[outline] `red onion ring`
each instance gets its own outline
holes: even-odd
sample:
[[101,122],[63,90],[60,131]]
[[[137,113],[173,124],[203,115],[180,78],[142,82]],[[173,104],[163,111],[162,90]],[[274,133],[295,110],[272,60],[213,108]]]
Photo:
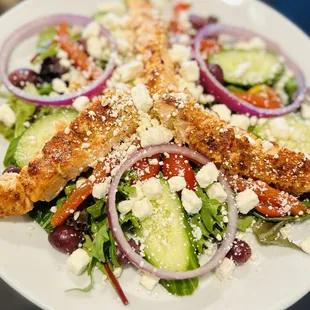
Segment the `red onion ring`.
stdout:
[[[203,27],[198,33],[194,39],[194,56],[198,63],[200,68],[201,77],[201,81],[206,90],[215,97],[218,101],[227,105],[232,110],[239,113],[247,114],[263,117],[274,117],[284,115],[294,111],[299,108],[304,98],[306,91],[305,77],[300,68],[281,50],[279,46],[261,35],[254,32],[233,26],[230,26],[222,24],[210,24]],[[225,34],[246,40],[248,40],[256,36],[261,37],[266,44],[268,49],[269,50],[276,53],[283,57],[288,67],[294,74],[297,79],[299,87],[296,93],[292,104],[288,106],[276,109],[268,109],[256,107],[232,94],[225,86],[218,82],[209,70],[205,60],[203,58],[200,51],[200,44],[203,39],[207,37],[220,35],[221,34]]]
[[13,49],[22,41],[23,41],[38,33],[43,28],[49,26],[54,26],[64,22],[85,27],[88,24],[93,21],[91,18],[83,16],[70,14],[59,15],[58,14],[44,17],[28,23],[17,29],[7,38],[2,47],[0,53],[0,74],[3,82],[7,89],[17,97],[29,102],[36,103],[42,105],[52,105],[56,106],[63,105],[71,105],[75,98],[82,96],[92,97],[100,93],[105,86],[107,81],[111,76],[115,66],[115,62],[114,59],[117,48],[116,43],[111,34],[106,28],[101,25],[101,35],[106,37],[110,44],[112,52],[110,58],[104,71],[96,80],[85,87],[73,93],[50,97],[48,96],[37,96],[25,93],[25,92],[12,84],[7,77],[8,66]]
[[228,195],[227,201],[228,207],[228,215],[229,219],[226,233],[221,245],[211,260],[201,267],[196,269],[183,272],[179,272],[169,271],[155,267],[145,260],[138,254],[134,251],[126,239],[119,223],[118,214],[115,203],[117,188],[118,185],[124,172],[131,168],[136,162],[144,158],[165,152],[182,155],[192,160],[204,165],[211,161],[206,158],[197,152],[185,147],[178,146],[178,145],[169,144],[167,145],[159,145],[140,150],[131,156],[126,162],[121,165],[110,186],[108,197],[107,212],[110,228],[111,228],[116,242],[123,253],[136,267],[161,279],[174,280],[188,279],[201,276],[212,270],[224,259],[230,248],[235,238],[237,223],[237,209],[235,204],[234,195],[228,183],[225,179],[224,175],[221,171],[219,178],[219,181],[223,186]]

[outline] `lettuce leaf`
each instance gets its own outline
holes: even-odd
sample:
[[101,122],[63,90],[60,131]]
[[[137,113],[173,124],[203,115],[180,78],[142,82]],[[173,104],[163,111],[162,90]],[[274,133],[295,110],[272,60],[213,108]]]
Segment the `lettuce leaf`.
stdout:
[[253,221],[256,218],[253,216],[250,215],[246,216],[239,216],[237,224],[238,231],[239,230],[243,232],[244,232],[252,225]]
[[253,231],[257,238],[260,243],[267,245],[277,245],[285,247],[289,247],[294,249],[301,250],[301,248],[297,245],[286,238],[284,238],[280,231],[282,227],[284,227],[287,222],[288,221],[283,221],[278,223],[266,222],[260,219],[253,225]]

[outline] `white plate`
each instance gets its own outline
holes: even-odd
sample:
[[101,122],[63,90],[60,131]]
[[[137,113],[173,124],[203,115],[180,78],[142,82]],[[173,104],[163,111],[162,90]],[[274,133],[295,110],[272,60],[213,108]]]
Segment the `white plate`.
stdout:
[[[193,307],[197,309],[249,309],[254,310],[283,309],[291,305],[310,290],[310,257],[298,251],[276,247],[263,247],[251,240],[251,245],[259,259],[236,269],[234,280],[222,285],[211,274],[202,279],[199,288],[192,297],[178,298],[169,295],[161,288],[149,294],[139,287],[137,272],[127,269],[120,281],[130,301],[129,309],[142,310],[173,309],[184,310]],[[87,279],[74,276],[66,271],[66,256],[55,251],[49,244],[45,232],[25,216],[0,220],[0,274],[2,278],[23,295],[42,308],[62,310],[72,309],[79,310],[106,309],[113,310],[124,309],[110,285],[102,285],[99,275],[96,278],[95,290],[89,293],[65,292],[66,289],[87,284]],[[247,29],[252,29],[271,38],[282,46],[293,59],[299,64],[310,79],[310,42],[307,36],[291,23],[275,11],[263,4],[256,1],[244,0],[196,0],[194,7],[195,12],[218,15],[226,24],[240,25]],[[86,1],[80,0],[55,0],[51,1],[27,0],[0,18],[0,42],[17,27],[40,16],[55,13],[69,13],[92,14],[99,0]],[[296,239],[310,235],[309,224],[305,223],[296,228]],[[3,157],[7,145],[3,139],[0,142],[0,158]]]

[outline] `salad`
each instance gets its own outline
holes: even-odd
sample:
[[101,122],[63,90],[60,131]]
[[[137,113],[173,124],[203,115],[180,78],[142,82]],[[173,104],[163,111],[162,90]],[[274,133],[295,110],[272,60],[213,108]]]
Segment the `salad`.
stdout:
[[242,237],[242,233],[253,233],[260,244],[287,247],[310,254],[310,237],[298,244],[289,236],[292,224],[309,219],[310,164],[309,157],[310,102],[307,96],[304,75],[296,64],[274,43],[254,33],[223,24],[216,18],[191,15],[189,2],[177,1],[170,10],[169,26],[160,19],[163,8],[159,2],[132,1],[125,4],[105,2],[91,18],[74,15],[55,15],[29,23],[3,44],[1,61],[9,61],[14,45],[24,37],[37,36],[38,54],[29,56],[29,67],[10,71],[3,65],[1,75],[5,88],[1,86],[0,132],[10,143],[4,161],[5,169],[0,179],[0,217],[27,214],[47,232],[49,244],[59,251],[69,255],[66,267],[77,276],[85,272],[90,276],[90,285],[79,290],[87,292],[93,288],[93,273],[97,268],[111,284],[125,305],[129,302],[117,279],[126,268],[139,268],[140,284],[149,291],[160,285],[171,294],[179,296],[192,295],[198,287],[201,276],[213,270],[218,280],[227,281],[233,278],[233,271],[249,261],[253,253],[250,245]]

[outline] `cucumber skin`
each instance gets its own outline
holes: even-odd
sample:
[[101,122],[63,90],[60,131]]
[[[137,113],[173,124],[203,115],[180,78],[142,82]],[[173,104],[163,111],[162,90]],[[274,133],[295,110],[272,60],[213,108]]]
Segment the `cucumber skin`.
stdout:
[[[225,83],[232,84],[230,85],[248,89],[258,84],[266,84],[272,86],[279,78],[283,73],[285,69],[283,64],[282,63],[277,72],[276,72],[272,78],[265,79],[261,81],[254,83],[246,82],[241,82],[237,81],[238,77],[234,80],[229,80],[225,79],[225,73],[224,75],[224,79]],[[229,49],[225,50],[222,50],[211,55],[207,62],[210,64],[217,64],[222,65],[214,60],[218,55],[228,53],[234,51],[232,52],[241,53],[248,53],[257,51],[258,52],[262,52],[259,50],[254,50],[256,49],[250,50]],[[264,52],[267,54],[272,55],[276,57],[276,55],[271,52],[267,51]],[[226,72],[225,71],[223,67],[222,68],[224,73]]]
[[[183,216],[182,224],[184,228],[184,232],[186,233],[188,240],[189,247],[188,256],[189,260],[187,265],[186,270],[192,270],[197,268],[200,266],[193,242],[189,242],[194,239],[193,238],[191,227],[190,227],[187,214],[186,214],[184,209],[178,196],[176,193],[171,193],[169,187],[168,182],[161,178],[161,183],[164,191],[169,191],[169,195],[175,195],[175,205],[178,209],[180,207],[182,208],[176,212],[180,212]],[[198,277],[190,279],[182,280],[167,280],[161,279],[160,284],[170,293],[177,296],[183,296],[192,295],[197,288],[199,284],[199,278]],[[142,235],[143,223],[142,221],[141,226],[142,224],[142,229],[137,231],[137,235]],[[154,261],[149,261],[156,267],[160,267],[155,265]],[[152,202],[153,206],[156,207],[156,202]]]
[[[195,278],[183,280],[165,280],[161,279],[160,284],[170,293],[177,296],[188,296],[192,295],[199,285],[199,278],[197,277]],[[192,270],[200,267],[199,261],[197,256],[195,252],[194,246],[195,245],[191,244],[192,250],[189,257],[189,261],[188,270]],[[193,240],[193,236],[192,234],[190,224],[189,226],[188,216],[184,216],[184,224],[189,235],[191,240]]]
[[[15,156],[16,163],[19,167],[23,167],[27,165],[30,160],[36,152],[40,151],[40,148],[36,147],[35,146],[31,148],[27,142],[30,142],[29,137],[32,136],[36,136],[36,132],[40,137],[41,133],[40,128],[45,129],[49,122],[55,122],[58,118],[58,120],[63,119],[68,125],[78,114],[73,110],[64,110],[66,111],[61,111],[55,114],[52,114],[45,117],[32,124],[23,134],[20,139],[16,149]],[[54,136],[52,135],[45,141],[43,141],[43,145],[50,140]],[[38,142],[41,144],[42,140]],[[24,149],[27,148],[27,151]],[[56,129],[55,132],[56,135]]]

